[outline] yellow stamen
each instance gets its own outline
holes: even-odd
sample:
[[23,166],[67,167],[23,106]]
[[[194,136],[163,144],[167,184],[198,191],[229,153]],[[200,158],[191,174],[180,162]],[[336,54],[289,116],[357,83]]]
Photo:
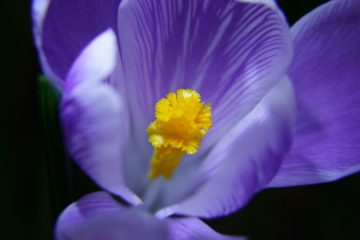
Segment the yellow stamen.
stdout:
[[166,179],[170,179],[184,154],[195,154],[199,147],[202,139],[212,125],[211,116],[211,106],[201,102],[200,94],[193,90],[187,89],[181,89],[174,93],[169,93],[166,98],[161,99],[156,105],[156,120],[150,124],[147,130],[150,142],[154,148],[154,153],[151,160],[151,167],[148,176],[151,180],[162,175]]

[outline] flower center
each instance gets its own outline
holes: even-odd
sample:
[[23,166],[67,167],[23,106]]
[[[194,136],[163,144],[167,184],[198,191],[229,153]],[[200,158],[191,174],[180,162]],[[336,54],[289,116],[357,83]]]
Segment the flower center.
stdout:
[[149,136],[149,140],[155,149],[151,161],[151,167],[147,177],[154,179],[161,176],[168,180],[171,178],[176,168],[179,164],[184,154],[195,154],[199,147],[202,139],[212,125],[211,114],[211,106],[201,102],[201,98],[200,94],[193,90],[187,89],[180,89],[175,93],[169,93],[166,98],[160,99],[156,105],[155,121],[150,124],[147,129]]

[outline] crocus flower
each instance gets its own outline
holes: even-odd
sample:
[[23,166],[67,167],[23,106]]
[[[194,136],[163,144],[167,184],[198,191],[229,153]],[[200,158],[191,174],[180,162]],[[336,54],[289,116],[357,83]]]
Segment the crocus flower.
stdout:
[[214,232],[198,218],[210,218],[228,214],[242,207],[257,192],[264,188],[319,183],[333,180],[358,171],[360,167],[360,84],[359,80],[360,72],[360,2],[356,0],[332,0],[305,16],[290,30],[275,3],[270,0],[81,0],[34,0],[33,5],[34,35],[43,69],[50,79],[54,80],[63,94],[60,112],[68,150],[76,162],[104,191],[89,194],[67,207],[58,219],[56,233],[57,239],[234,239]]

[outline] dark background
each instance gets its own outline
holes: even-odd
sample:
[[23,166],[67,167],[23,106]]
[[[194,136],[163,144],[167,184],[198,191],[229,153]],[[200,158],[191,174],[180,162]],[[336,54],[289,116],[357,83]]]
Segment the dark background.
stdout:
[[[1,153],[0,182],[0,239],[52,239],[53,224],[58,214],[67,204],[88,192],[96,188],[64,155],[60,133],[56,131],[56,111],[43,110],[57,97],[56,93],[43,94],[38,90],[49,88],[44,82],[38,82],[37,77],[41,73],[32,39],[30,13],[30,1],[20,0],[16,1],[2,1],[0,8],[1,32],[1,63],[2,85],[1,89],[0,146]],[[206,222],[212,227],[222,233],[248,236],[253,240],[261,239],[268,240],[305,240],[309,239],[344,240],[360,239],[360,173],[333,183],[278,189],[269,189],[257,194],[247,206],[232,215]],[[281,0],[279,3],[291,24],[315,7],[326,1],[304,0]]]

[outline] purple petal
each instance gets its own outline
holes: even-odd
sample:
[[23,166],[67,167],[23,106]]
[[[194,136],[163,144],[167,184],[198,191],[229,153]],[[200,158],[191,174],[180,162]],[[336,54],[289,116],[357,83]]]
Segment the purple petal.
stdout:
[[99,36],[89,44],[76,60],[70,71],[65,83],[63,97],[61,105],[61,117],[68,150],[74,159],[85,172],[103,188],[121,196],[126,200],[133,204],[138,204],[140,201],[135,195],[128,190],[124,183],[123,170],[123,150],[126,146],[128,135],[128,117],[127,110],[122,101],[119,94],[102,81],[111,74],[116,64],[116,55],[117,47],[115,35],[110,29]]
[[167,239],[167,227],[165,223],[147,214],[136,209],[127,208],[121,205],[106,192],[96,192],[86,196],[68,206],[61,214],[57,222],[55,231],[56,239],[61,240],[110,240],[130,239],[139,240],[148,239],[153,240]]
[[161,210],[156,214],[160,217],[164,217],[174,213],[210,218],[231,213],[244,205],[252,195],[268,184],[277,171],[281,163],[282,156],[286,153],[291,143],[294,112],[294,105],[292,88],[287,79],[283,79],[280,83],[267,94],[261,102],[220,141],[210,153],[207,158],[198,171],[198,188],[185,200],[177,204]]
[[296,135],[292,149],[271,186],[286,186],[319,183],[337,179],[360,170],[360,83],[359,79],[360,73],[360,2],[356,0],[334,0],[320,7],[304,17],[293,27],[292,32],[295,43],[295,57],[289,72],[296,92],[299,112],[297,119]]
[[170,239],[175,240],[232,240],[241,240],[246,238],[231,236],[225,236],[220,234],[216,232],[200,220],[196,218],[170,218],[166,221],[168,221],[170,232]]
[[50,3],[50,0],[33,0],[32,9],[33,28],[33,32],[35,44],[38,50],[38,53],[41,65],[43,70],[47,76],[55,82],[58,83],[62,82],[60,78],[56,75],[50,67],[47,60],[46,56],[44,54],[42,47],[42,41],[43,23],[46,13]]
[[117,48],[116,37],[114,33],[110,28],[94,38],[83,50],[74,62],[66,78],[67,83],[64,92],[68,92],[73,91],[73,89],[81,85],[89,85],[98,84],[111,75],[115,68],[117,64],[117,56],[118,50]]
[[97,0],[78,0],[74,1],[64,0],[34,0],[32,8],[35,40],[37,45],[43,69],[47,75],[61,86],[75,58],[86,45],[96,36],[105,30],[111,27],[116,31],[116,24],[117,12],[120,0],[109,0],[105,1]]
[[207,141],[215,142],[217,136],[232,125],[252,109],[269,90],[282,78],[290,59],[290,51],[288,35],[288,29],[284,20],[274,9],[256,1],[246,2],[231,0],[161,0],[135,0],[121,2],[119,10],[119,35],[121,55],[125,72],[125,79],[128,83],[131,108],[137,133],[141,142],[147,144],[146,126],[154,119],[155,103],[169,92],[181,88],[189,88],[197,90],[202,96],[203,100],[212,104],[214,113],[214,124]]

